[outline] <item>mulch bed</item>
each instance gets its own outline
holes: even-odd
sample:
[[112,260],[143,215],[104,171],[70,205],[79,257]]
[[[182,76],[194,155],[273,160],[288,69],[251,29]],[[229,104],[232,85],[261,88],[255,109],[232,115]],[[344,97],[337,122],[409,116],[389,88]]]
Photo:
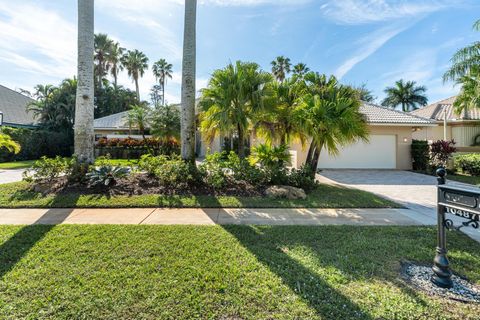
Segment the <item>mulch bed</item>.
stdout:
[[224,188],[217,189],[202,183],[172,187],[159,184],[156,178],[143,173],[138,173],[125,178],[119,179],[115,185],[108,188],[100,185],[93,186],[87,182],[79,183],[68,183],[67,177],[60,177],[51,182],[33,184],[32,189],[45,195],[50,194],[64,194],[71,193],[88,195],[93,194],[106,194],[111,196],[120,195],[140,195],[145,194],[168,195],[200,195],[223,196],[243,196],[247,197],[262,196],[265,194],[265,187],[259,187],[251,185],[243,181],[237,182],[230,181]]

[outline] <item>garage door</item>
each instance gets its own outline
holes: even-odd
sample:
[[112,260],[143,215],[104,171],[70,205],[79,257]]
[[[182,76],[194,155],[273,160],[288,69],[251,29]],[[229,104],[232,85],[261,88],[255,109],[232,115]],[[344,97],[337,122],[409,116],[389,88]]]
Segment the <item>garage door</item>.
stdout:
[[329,156],[327,152],[322,151],[319,162],[318,167],[328,169],[396,169],[396,135],[371,135],[369,139],[369,143],[359,142],[340,149],[340,153],[337,157]]

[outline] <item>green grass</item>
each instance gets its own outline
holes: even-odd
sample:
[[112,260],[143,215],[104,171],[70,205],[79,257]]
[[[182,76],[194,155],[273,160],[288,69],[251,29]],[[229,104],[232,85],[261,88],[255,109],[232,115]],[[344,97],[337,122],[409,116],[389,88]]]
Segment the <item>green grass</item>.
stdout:
[[36,161],[34,160],[24,160],[26,161],[22,161],[8,162],[0,163],[0,169],[23,169],[30,168],[33,164]]
[[269,208],[296,207],[327,208],[376,208],[399,207],[398,204],[361,190],[325,185],[321,185],[315,190],[311,192],[305,200],[297,200],[277,199],[261,197],[209,196],[175,196],[153,195],[117,196],[99,195],[84,195],[73,193],[43,196],[42,194],[31,191],[27,182],[17,182],[0,185],[0,208],[8,208],[31,207],[43,208],[103,207],[205,207],[209,208],[222,207],[228,207],[232,208],[241,207]]
[[[298,226],[276,227],[232,226],[83,226],[63,225],[55,226],[36,225],[32,226],[0,226],[0,318],[7,319],[478,319],[480,305],[466,304],[433,298],[411,289],[399,277],[400,261],[407,260],[428,264],[432,263],[435,245],[435,229],[427,227],[408,227]],[[449,234],[450,260],[455,271],[477,283],[480,283],[480,245],[459,233]]]
[[472,176],[464,174],[458,173],[457,174],[451,175],[447,175],[447,180],[451,180],[461,182],[478,186],[480,186],[480,177],[476,176]]

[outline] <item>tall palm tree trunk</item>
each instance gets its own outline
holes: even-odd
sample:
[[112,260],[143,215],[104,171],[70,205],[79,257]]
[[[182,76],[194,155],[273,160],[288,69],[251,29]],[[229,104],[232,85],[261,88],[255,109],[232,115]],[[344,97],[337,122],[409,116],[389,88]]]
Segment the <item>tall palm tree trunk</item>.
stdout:
[[135,82],[136,90],[136,94],[138,102],[140,102],[140,96],[139,87],[138,78],[137,76],[134,80]]
[[195,83],[196,61],[196,10],[197,0],[185,0],[184,42],[183,47],[182,84],[181,103],[182,107],[181,122],[181,154],[183,159],[193,162],[195,161]]
[[78,0],[78,80],[76,96],[75,121],[74,128],[74,148],[75,154],[81,162],[93,163],[94,158],[94,130],[93,126],[94,112],[94,59],[93,55],[94,49],[94,0]]
[[162,85],[162,106],[166,105],[165,104],[165,80],[163,80]]

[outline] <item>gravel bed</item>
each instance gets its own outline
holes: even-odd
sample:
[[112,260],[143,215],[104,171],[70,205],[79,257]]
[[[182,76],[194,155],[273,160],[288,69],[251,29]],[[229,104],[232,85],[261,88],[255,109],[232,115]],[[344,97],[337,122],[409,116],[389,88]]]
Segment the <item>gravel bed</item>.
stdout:
[[430,295],[442,297],[464,302],[476,303],[480,303],[480,286],[471,283],[466,280],[455,275],[452,275],[453,287],[449,289],[438,287],[432,283],[430,279],[433,274],[432,268],[428,266],[417,265],[412,263],[404,263],[403,268],[403,275],[405,279],[415,287],[425,292]]

